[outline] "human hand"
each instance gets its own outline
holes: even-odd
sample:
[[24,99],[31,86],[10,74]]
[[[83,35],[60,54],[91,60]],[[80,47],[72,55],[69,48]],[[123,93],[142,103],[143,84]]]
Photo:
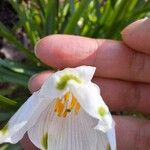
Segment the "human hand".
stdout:
[[[123,42],[119,41],[108,40],[102,39],[93,39],[76,36],[62,35],[54,35],[46,37],[40,40],[37,45],[35,49],[37,57],[44,63],[57,68],[57,69],[61,69],[67,67],[73,67],[83,65],[87,65],[96,66],[96,73],[93,81],[99,85],[101,89],[101,94],[106,103],[109,107],[111,111],[119,112],[122,111],[136,111],[141,112],[148,115],[150,114],[150,99],[149,95],[150,91],[150,19],[146,20],[142,19],[128,26],[123,30],[122,35]],[[114,116],[116,124],[117,142],[117,150],[146,150],[150,149],[150,121],[131,117],[121,116]],[[29,83],[29,88],[31,92],[33,92],[39,89],[45,80],[52,72],[46,71],[32,77]],[[26,146],[25,150],[26,149],[36,149]]]

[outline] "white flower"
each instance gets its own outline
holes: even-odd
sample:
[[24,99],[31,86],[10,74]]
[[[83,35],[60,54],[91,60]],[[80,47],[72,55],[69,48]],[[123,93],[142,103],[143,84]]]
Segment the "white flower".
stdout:
[[100,91],[98,86],[90,81],[93,76],[95,71],[95,67],[85,66],[81,66],[76,68],[67,68],[54,74],[47,79],[39,91],[35,92],[22,106],[15,114],[10,120],[6,126],[0,131],[0,143],[8,142],[13,143],[17,143],[24,135],[27,131],[30,139],[37,147],[43,150],[106,150],[110,149],[112,150],[116,150],[116,139],[115,135],[114,122],[112,118],[108,108],[100,95]]

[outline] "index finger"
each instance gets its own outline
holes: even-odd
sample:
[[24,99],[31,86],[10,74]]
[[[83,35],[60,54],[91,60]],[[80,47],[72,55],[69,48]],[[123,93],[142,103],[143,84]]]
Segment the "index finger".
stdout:
[[142,53],[137,52],[126,46],[121,42],[112,40],[98,39],[99,40],[94,39],[77,36],[65,35],[51,35],[53,36],[48,36],[40,40],[37,45],[35,49],[36,54],[39,59],[45,63],[51,66],[55,67],[59,69],[69,67],[73,67],[83,65],[89,65],[94,66],[97,68],[96,72],[96,76],[99,76],[107,78],[112,78],[133,81],[146,82],[150,83],[150,68],[149,70],[150,62],[150,56]]

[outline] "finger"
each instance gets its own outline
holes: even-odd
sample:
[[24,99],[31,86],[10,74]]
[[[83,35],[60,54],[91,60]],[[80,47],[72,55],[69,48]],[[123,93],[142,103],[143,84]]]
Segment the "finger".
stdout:
[[125,117],[117,116],[119,117],[114,117],[116,123],[116,127],[117,145],[117,150],[148,150],[150,147],[150,121],[131,117]]
[[[94,82],[98,84],[100,87],[102,96],[105,101],[111,110],[112,111],[138,111],[142,112],[146,114],[150,114],[150,109],[149,111],[150,106],[149,93],[150,89],[150,85],[147,84],[133,83],[117,80],[106,79],[98,78],[94,78]],[[32,92],[37,90],[41,87],[43,83],[51,73],[52,72],[45,72],[44,73],[40,73],[40,74],[35,76],[30,80],[29,84],[29,88]]]
[[40,40],[35,49],[36,49],[36,54],[40,60],[47,64],[58,68],[64,68],[70,66],[72,67],[81,65],[86,64],[84,65],[89,65],[96,66],[97,70],[96,71],[96,75],[99,76],[109,78],[115,78],[119,79],[135,81],[148,82],[150,83],[150,68],[149,70],[150,62],[150,56],[145,54],[134,51],[131,49],[127,47],[121,42],[109,40],[96,40],[77,36],[61,35],[53,35]]
[[40,89],[40,88],[44,82],[48,77],[49,76],[52,74],[52,71],[43,71],[43,72],[33,75],[30,79],[28,85],[28,87],[31,93],[32,93]]
[[149,96],[150,86],[149,84],[145,84],[139,83],[128,82],[117,80],[94,78],[94,82],[95,82],[99,85],[101,90],[101,94],[103,98],[104,99],[111,110],[112,111],[122,111],[137,112],[141,112],[145,114],[150,114],[150,109],[149,111],[150,105],[150,101]]
[[150,19],[142,19],[140,20],[139,20],[135,22],[134,22],[125,28],[122,32],[122,37],[124,42],[130,47],[141,52],[147,53],[150,54]]
[[20,142],[21,144],[21,148],[22,146],[23,150],[40,150],[34,145],[33,145],[29,138],[27,134],[25,134],[23,138]]

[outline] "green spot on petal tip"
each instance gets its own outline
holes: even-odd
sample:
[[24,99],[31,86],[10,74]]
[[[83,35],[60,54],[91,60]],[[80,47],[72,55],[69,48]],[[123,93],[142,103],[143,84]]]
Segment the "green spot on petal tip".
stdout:
[[109,143],[106,150],[111,150]]
[[44,150],[48,150],[48,133],[45,133],[42,138],[41,142],[42,146],[44,149]]
[[57,86],[56,84],[57,89],[62,90],[66,87],[67,83],[69,80],[73,80],[80,84],[81,82],[81,80],[79,79],[80,78],[72,74],[67,74],[63,75],[60,79],[58,83],[57,81]]
[[102,107],[99,107],[97,111],[98,111],[98,114],[102,117],[104,117],[107,113],[107,109],[106,111],[105,107],[101,106]]

